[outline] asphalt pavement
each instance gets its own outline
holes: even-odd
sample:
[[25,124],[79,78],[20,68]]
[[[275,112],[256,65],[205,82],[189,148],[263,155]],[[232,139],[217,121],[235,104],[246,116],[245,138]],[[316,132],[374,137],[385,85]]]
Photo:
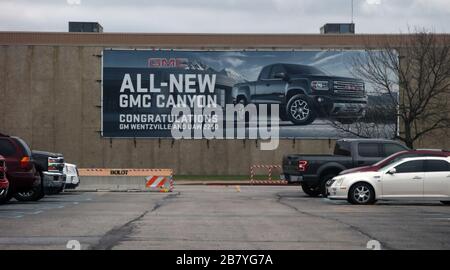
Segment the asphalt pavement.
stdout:
[[295,186],[176,186],[175,191],[171,193],[127,192],[67,192],[60,195],[47,196],[39,202],[25,203],[14,201],[0,207],[0,249],[67,249],[67,244],[77,240],[83,249],[249,249],[367,249],[368,243],[380,243],[382,249],[450,249],[450,207],[431,202],[384,202],[369,206],[355,206],[344,202],[308,197]]

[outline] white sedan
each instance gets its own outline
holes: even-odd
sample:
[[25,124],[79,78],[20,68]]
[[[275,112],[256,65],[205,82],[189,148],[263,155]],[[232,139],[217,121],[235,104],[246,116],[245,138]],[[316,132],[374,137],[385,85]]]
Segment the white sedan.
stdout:
[[431,200],[440,201],[445,204],[450,204],[450,157],[417,157],[413,158],[406,158],[386,166],[375,172],[360,172],[334,177],[334,182],[328,189],[329,199],[336,200],[347,200],[353,204],[372,204],[379,200],[397,200],[401,199],[414,200]]

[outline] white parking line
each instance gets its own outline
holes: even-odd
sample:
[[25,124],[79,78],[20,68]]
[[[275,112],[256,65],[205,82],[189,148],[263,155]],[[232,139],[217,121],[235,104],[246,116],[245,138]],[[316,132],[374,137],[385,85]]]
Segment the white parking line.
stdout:
[[[32,203],[19,203],[21,202],[16,203],[6,204],[5,207],[7,209],[1,209],[0,214],[0,218],[11,219],[19,219],[29,215],[38,215],[43,213],[47,210],[62,209],[70,205],[79,205],[80,203],[79,201],[75,201],[75,202],[59,200],[58,202],[54,202],[48,201],[43,200],[43,201],[36,204]],[[82,196],[81,200],[88,201],[92,201],[92,198],[87,198]],[[31,209],[20,209],[20,211],[14,210],[18,207],[29,208]],[[56,199],[55,197],[51,199]]]
[[450,217],[446,218],[448,217],[445,217],[441,218],[429,218],[432,220],[441,220],[450,221]]

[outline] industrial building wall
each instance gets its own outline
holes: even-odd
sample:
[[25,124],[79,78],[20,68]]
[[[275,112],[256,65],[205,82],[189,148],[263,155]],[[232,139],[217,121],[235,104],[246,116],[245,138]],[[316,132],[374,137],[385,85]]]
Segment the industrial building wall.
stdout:
[[280,164],[283,154],[300,152],[305,153],[327,153],[335,146],[332,140],[282,140],[277,151],[261,151],[256,140],[215,140],[127,139],[105,139],[100,137],[101,119],[100,107],[101,101],[101,57],[102,47],[78,46],[44,46],[6,45],[0,47],[0,132],[23,137],[33,149],[62,152],[68,161],[75,163],[82,167],[98,167],[173,168],[177,174],[211,175],[227,175],[248,174],[250,164]]
[[[256,140],[216,140],[126,139],[105,139],[100,136],[101,122],[100,106],[101,102],[101,60],[100,55],[104,47],[94,46],[9,45],[2,45],[0,49],[0,132],[23,137],[33,149],[62,152],[68,161],[75,163],[82,167],[98,167],[173,168],[177,174],[211,175],[228,175],[247,174],[251,164],[279,164],[284,153],[329,153],[334,146],[334,140],[281,140],[279,148],[274,151],[260,151]],[[448,131],[440,131],[421,140],[419,147],[450,149]]]

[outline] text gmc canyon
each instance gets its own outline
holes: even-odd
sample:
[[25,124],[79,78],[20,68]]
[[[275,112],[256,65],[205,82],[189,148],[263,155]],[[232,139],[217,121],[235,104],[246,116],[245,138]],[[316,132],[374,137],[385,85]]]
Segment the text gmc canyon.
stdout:
[[343,139],[336,142],[333,155],[310,155],[296,154],[284,156],[282,166],[284,177],[289,183],[300,183],[304,192],[310,196],[326,195],[327,182],[337,175],[342,171],[357,167],[372,165],[386,157],[398,152],[408,150],[407,147],[395,141],[379,139]]
[[344,123],[349,123],[353,122],[364,115],[367,104],[367,98],[365,90],[365,85],[362,80],[353,78],[330,76],[319,69],[311,66],[279,63],[266,66],[261,70],[257,81],[237,84],[233,87],[232,95],[235,104],[280,104],[280,117],[283,121],[288,120],[297,125],[306,125],[312,123],[318,117],[330,117]]

